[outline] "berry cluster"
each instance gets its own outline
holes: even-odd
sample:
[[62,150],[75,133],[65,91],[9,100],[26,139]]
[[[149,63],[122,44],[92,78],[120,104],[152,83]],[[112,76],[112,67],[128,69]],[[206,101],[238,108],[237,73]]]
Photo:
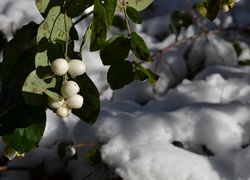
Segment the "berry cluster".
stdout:
[[226,12],[230,9],[234,7],[232,6],[236,5],[234,4],[240,0],[221,0],[220,3],[221,8],[223,12]]
[[[63,98],[63,99],[59,101],[55,101],[55,100],[49,97],[48,99],[48,103],[49,107],[55,110],[57,115],[63,118],[64,117],[68,116],[72,109],[78,109],[82,107],[84,100],[82,96],[76,93],[80,92],[80,88],[76,82],[71,80],[70,80],[63,83],[61,89],[61,94]],[[66,73],[70,74],[71,77],[74,78],[83,74],[86,72],[86,66],[81,60],[73,59],[68,62],[64,59],[61,58],[54,60],[51,65],[52,70],[55,75],[60,76],[65,75]]]

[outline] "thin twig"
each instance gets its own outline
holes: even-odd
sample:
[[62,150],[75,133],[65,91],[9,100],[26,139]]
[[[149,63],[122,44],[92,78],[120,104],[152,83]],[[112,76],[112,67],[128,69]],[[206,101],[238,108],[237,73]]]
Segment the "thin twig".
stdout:
[[156,54],[161,54],[167,52],[169,49],[177,47],[191,40],[193,40],[206,35],[210,34],[214,34],[228,31],[241,30],[250,30],[250,25],[246,25],[248,26],[239,27],[241,28],[235,27],[221,29],[217,29],[205,31],[198,33],[190,37],[185,38],[174,43],[156,52]]
[[0,166],[0,172],[3,171],[15,170],[20,171],[32,171],[32,168],[28,167],[16,166],[15,167],[9,166]]
[[124,5],[123,8],[125,19],[126,25],[128,32],[128,36],[131,36],[131,31],[130,26],[128,20],[128,18],[126,12],[126,8]]
[[192,9],[188,10],[188,11],[192,17],[193,17],[196,22],[198,26],[199,27],[204,31],[208,31],[208,30],[205,25],[201,22],[200,18],[196,15]]

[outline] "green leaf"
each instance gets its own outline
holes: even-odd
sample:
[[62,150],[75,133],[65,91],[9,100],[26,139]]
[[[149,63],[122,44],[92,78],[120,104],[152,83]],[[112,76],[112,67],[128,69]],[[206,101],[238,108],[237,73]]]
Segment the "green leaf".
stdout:
[[90,50],[91,51],[95,51],[99,50],[101,46],[106,40],[107,36],[107,32],[109,28],[112,23],[114,15],[116,4],[116,0],[107,0],[103,1],[99,0],[95,0],[94,6],[92,23],[90,28],[91,28]]
[[104,0],[103,2],[103,6],[106,10],[107,16],[107,22],[109,26],[112,24],[113,19],[115,12],[115,11],[117,4],[117,0]]
[[61,13],[61,8],[58,6],[51,8],[46,18],[43,22],[39,27],[37,37],[37,42],[41,42],[39,41],[43,38],[47,38],[50,41],[54,43],[58,41],[69,41],[70,36],[69,34],[70,30],[73,25],[72,19],[70,18],[65,14]]
[[91,36],[91,28],[90,28],[92,23],[91,22],[87,29],[83,38],[83,40],[81,44],[80,51],[81,52],[84,50],[87,45],[88,42]]
[[78,76],[73,80],[79,85],[80,89],[80,92],[77,94],[79,94],[84,98],[84,102],[83,106],[79,109],[72,109],[72,113],[79,117],[79,118],[87,123],[92,124],[95,122],[99,114],[100,110],[100,106],[99,93],[95,85],[87,75],[86,73],[82,74],[84,75]]
[[[156,82],[159,78],[159,76],[155,73],[149,69],[144,67],[140,64],[136,62],[134,62],[134,63],[138,69],[139,70],[146,75],[147,77],[148,82],[152,84]],[[142,76],[141,74],[140,76]]]
[[[51,94],[49,90],[51,88],[55,88],[56,84],[56,78],[52,78],[51,77],[50,82],[46,82],[45,80],[41,79],[37,76],[35,69],[34,71],[32,71],[25,81],[22,89],[23,93],[23,97],[25,101],[26,104],[35,105],[39,105],[44,103],[44,93],[51,96]],[[53,99],[57,99],[59,97],[52,97]],[[43,97],[38,97],[41,96]]]
[[141,60],[144,61],[152,62],[153,60],[149,51],[146,44],[142,38],[135,32],[132,32],[131,34],[131,38],[130,42],[131,46],[131,49],[134,55]]
[[[148,7],[154,0],[125,0],[127,1],[123,0],[126,2],[125,5],[125,6],[129,6],[132,7],[138,11],[141,11]],[[117,6],[116,11],[121,12],[123,12],[123,5],[120,0],[117,0]]]
[[31,106],[24,104],[23,104],[9,112],[8,120],[7,118],[5,122],[6,123],[1,124],[0,133],[1,135],[5,135],[4,134],[2,130],[6,128],[15,128],[13,132],[10,134],[4,136],[4,137],[11,146],[20,153],[22,153],[33,150],[34,148],[38,146],[38,144],[42,138],[45,129],[46,119],[46,115],[44,106]]
[[106,11],[99,0],[95,0],[94,10],[93,17],[92,21],[91,26],[90,47],[90,51],[95,51],[99,50],[101,45],[105,42],[107,35],[108,28],[107,17]]
[[137,69],[136,68],[135,75],[135,80],[144,81],[148,79],[148,77],[144,72]]
[[170,21],[170,29],[175,33],[176,37],[176,39],[179,35],[182,27],[186,29],[187,28],[192,24],[193,24],[192,18],[187,12],[180,10],[178,10],[176,11],[171,14]]
[[127,5],[126,12],[128,16],[133,22],[137,24],[141,24],[142,22],[142,17],[141,16],[135,8],[128,6]]
[[46,18],[48,14],[49,10],[56,6],[61,7],[63,7],[64,3],[65,5],[65,0],[55,0],[57,1],[53,0],[35,0],[36,5],[39,11],[44,18]]
[[207,18],[211,21],[212,21],[216,18],[218,13],[220,9],[220,0],[203,0],[203,2],[207,10]]
[[128,38],[126,36],[122,35],[118,34],[120,35],[115,35],[113,36],[103,44],[100,50],[100,56],[102,61],[104,65],[111,65],[119,61],[124,60],[128,56],[130,49],[130,42]]
[[36,67],[42,66],[42,67],[50,65],[50,64],[47,54],[47,50],[43,52],[38,52],[35,57],[35,63]]
[[118,89],[122,88],[126,85],[130,84],[134,79],[133,65],[132,64],[130,61],[121,61],[119,62],[114,64],[110,66],[110,67],[107,74],[107,78],[108,82],[110,85],[111,89]]

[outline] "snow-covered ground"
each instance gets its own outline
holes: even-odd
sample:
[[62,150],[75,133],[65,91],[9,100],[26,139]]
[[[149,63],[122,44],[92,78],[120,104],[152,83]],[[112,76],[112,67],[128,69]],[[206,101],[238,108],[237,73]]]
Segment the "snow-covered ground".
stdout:
[[[160,76],[159,81],[153,86],[145,82],[134,82],[122,89],[112,92],[108,87],[105,79],[107,68],[102,66],[97,53],[83,52],[83,58],[88,67],[88,73],[97,86],[101,94],[102,109],[95,125],[88,125],[72,115],[62,120],[49,110],[47,114],[48,119],[45,133],[39,147],[32,152],[26,154],[24,158],[17,158],[7,163],[8,166],[17,167],[36,167],[37,171],[32,174],[27,171],[6,171],[0,174],[0,179],[8,180],[31,179],[40,179],[44,173],[49,177],[53,175],[62,178],[62,173],[69,172],[69,178],[65,174],[64,178],[77,180],[84,179],[92,179],[99,180],[109,179],[116,172],[123,180],[250,180],[250,117],[250,66],[240,66],[238,62],[250,59],[249,38],[244,33],[244,36],[237,31],[233,31],[219,34],[211,34],[186,43],[184,45],[169,49],[160,60],[156,58],[154,63],[147,65],[153,69],[157,67],[157,72]],[[146,21],[141,25],[131,27],[143,36],[152,52],[162,49],[175,42],[175,36],[169,33],[168,25],[170,13],[177,9],[189,9],[194,2],[201,1],[183,0],[155,0],[154,5],[148,10],[142,13]],[[0,0],[0,28],[7,36],[11,38],[11,31],[31,21],[41,22],[42,18],[37,11],[33,0]],[[240,0],[232,12],[222,14],[212,23],[205,19],[201,22],[209,28],[224,28],[237,25],[242,26],[250,23],[250,6],[247,0]],[[64,141],[79,144],[95,143],[101,150],[101,155],[104,165],[92,166],[87,163],[86,154],[91,147],[76,147],[78,159],[59,159],[57,152],[58,144]],[[179,39],[191,36],[201,31],[197,26],[190,26],[187,30],[182,32]],[[239,40],[243,52],[238,57],[230,41]],[[85,22],[77,26],[80,32],[87,27]],[[109,35],[117,31],[113,27]],[[201,71],[196,71],[202,67]]]

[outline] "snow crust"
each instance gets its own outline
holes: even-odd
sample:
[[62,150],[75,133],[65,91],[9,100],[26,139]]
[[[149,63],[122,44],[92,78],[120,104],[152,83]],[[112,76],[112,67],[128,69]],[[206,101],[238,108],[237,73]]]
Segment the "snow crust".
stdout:
[[[48,175],[63,171],[69,172],[73,180],[86,179],[108,179],[110,172],[119,176],[125,180],[243,180],[250,179],[250,118],[250,101],[249,66],[241,66],[237,64],[250,58],[249,42],[241,41],[242,52],[239,58],[228,40],[236,35],[229,34],[225,41],[223,35],[210,35],[196,39],[181,46],[169,49],[160,61],[156,59],[154,63],[145,65],[153,69],[158,65],[157,73],[161,76],[159,81],[153,86],[146,82],[134,82],[120,90],[113,91],[109,89],[106,79],[107,68],[102,65],[98,53],[83,52],[83,59],[87,66],[87,72],[100,91],[102,107],[97,122],[93,125],[89,125],[72,115],[64,119],[60,119],[50,111],[46,112],[48,120],[43,140],[38,147],[21,159],[17,158],[7,163],[8,166],[43,167]],[[144,24],[132,27],[145,39],[152,53],[175,42],[175,36],[169,32],[168,26],[170,13],[177,9],[189,9],[195,1],[183,1],[157,0],[151,13],[147,10],[142,13],[145,18]],[[43,20],[37,10],[33,0],[0,0],[0,28],[10,39],[12,31],[31,21],[39,23]],[[74,144],[85,144],[94,143],[100,148],[103,164],[97,167],[88,164],[86,156],[91,147],[77,147],[77,159],[60,159],[57,154],[57,147],[60,142],[68,142]],[[249,4],[247,0],[242,0],[236,4],[234,12],[239,25],[249,24]],[[232,13],[219,14],[214,25],[204,18],[203,23],[209,27],[217,28],[228,27],[233,21]],[[9,180],[30,179],[32,175],[25,171],[6,171],[0,175],[1,179]],[[187,30],[182,32],[178,40],[191,36],[198,32],[198,27],[190,26]],[[81,34],[85,28],[87,23],[83,23],[76,26]],[[0,154],[4,145],[1,141],[0,146]],[[113,29],[109,35],[117,31]],[[197,70],[202,66],[202,71]]]

